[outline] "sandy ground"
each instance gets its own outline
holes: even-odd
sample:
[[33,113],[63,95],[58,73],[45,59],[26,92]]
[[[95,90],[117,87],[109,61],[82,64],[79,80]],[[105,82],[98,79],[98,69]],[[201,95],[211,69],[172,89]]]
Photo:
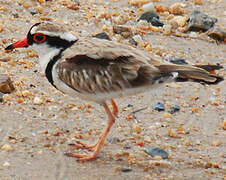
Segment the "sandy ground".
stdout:
[[[6,97],[6,101],[0,104],[0,180],[28,180],[32,179],[45,180],[80,180],[95,179],[99,180],[148,179],[226,179],[226,131],[221,128],[226,116],[225,106],[226,102],[226,85],[225,81],[217,85],[207,87],[197,83],[173,83],[165,85],[161,88],[134,96],[115,99],[119,107],[120,113],[116,123],[109,136],[105,146],[96,161],[80,163],[75,159],[64,156],[64,152],[75,151],[69,144],[78,140],[91,143],[96,141],[105,125],[106,116],[103,108],[92,102],[86,102],[78,98],[72,99],[54,89],[48,82],[40,71],[37,57],[33,57],[34,53],[26,49],[15,50],[9,54],[3,54],[4,48],[13,41],[25,36],[30,26],[42,19],[52,19],[63,22],[79,36],[86,36],[97,33],[102,32],[103,20],[94,24],[95,18],[87,18],[87,14],[92,12],[97,14],[103,10],[108,11],[116,11],[127,14],[126,10],[133,10],[138,18],[140,13],[137,7],[128,5],[127,0],[109,1],[102,3],[98,1],[81,1],[79,10],[71,10],[58,1],[40,4],[35,1],[6,1],[0,0],[0,23],[2,30],[0,34],[0,56],[8,56],[10,60],[6,62],[0,62],[0,71],[9,74],[16,87],[16,91]],[[178,57],[182,57],[193,63],[219,63],[226,68],[226,44],[218,44],[208,40],[189,39],[172,36],[165,36],[161,33],[151,32],[143,36],[145,42],[149,42],[154,47]],[[225,14],[226,5],[224,1],[209,1],[197,7],[211,16],[217,17],[220,25],[226,25]],[[160,146],[169,153],[170,158],[166,160],[159,160],[146,155],[142,149],[150,146]],[[152,104],[158,101],[163,102],[166,106],[166,112],[153,111]],[[181,111],[169,116],[167,112],[172,104],[180,105]],[[186,4],[186,13],[190,12],[195,5],[189,1],[179,1]],[[30,6],[39,10],[40,14],[32,16],[26,6]],[[155,3],[166,6],[177,1],[166,0]],[[42,104],[38,105],[33,104],[35,96],[42,100]],[[147,108],[138,112],[130,119],[132,112],[142,108]],[[129,172],[122,172],[120,169],[126,167],[133,170]],[[223,69],[220,73],[225,76],[225,72]],[[136,23],[135,18],[131,21]],[[9,147],[3,149],[4,145]]]

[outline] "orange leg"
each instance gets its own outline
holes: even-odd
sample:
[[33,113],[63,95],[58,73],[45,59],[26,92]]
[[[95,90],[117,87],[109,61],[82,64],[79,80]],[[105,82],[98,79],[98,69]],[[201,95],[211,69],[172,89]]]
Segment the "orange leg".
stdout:
[[[103,105],[107,114],[108,114],[108,123],[106,129],[98,141],[95,145],[91,145],[91,150],[93,147],[93,152],[88,154],[84,154],[70,153],[66,153],[67,156],[72,157],[79,158],[80,163],[81,162],[85,161],[94,160],[96,159],[101,149],[104,144],[104,142],[107,136],[110,131],[111,128],[115,121],[115,118],[109,108],[107,104],[105,102],[104,105]],[[89,147],[88,145],[84,145],[84,147]]]
[[79,141],[75,142],[78,144],[69,144],[75,147],[77,149],[86,149],[90,151],[94,151],[96,146],[97,146],[98,142],[94,144],[92,144],[90,145]]
[[113,99],[111,99],[111,101],[113,108],[113,113],[115,117],[118,115],[118,109],[117,105]]

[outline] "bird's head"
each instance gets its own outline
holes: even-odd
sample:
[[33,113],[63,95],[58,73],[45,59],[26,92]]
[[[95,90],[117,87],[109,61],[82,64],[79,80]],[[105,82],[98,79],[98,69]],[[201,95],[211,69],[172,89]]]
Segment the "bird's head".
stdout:
[[18,41],[12,44],[5,48],[5,50],[11,50],[17,48],[21,48],[30,47],[36,51],[37,51],[39,55],[44,55],[48,53],[53,50],[61,50],[71,46],[76,40],[77,42],[77,38],[68,31],[62,26],[61,25],[49,22],[40,22],[42,23],[37,23],[32,26],[24,39]]

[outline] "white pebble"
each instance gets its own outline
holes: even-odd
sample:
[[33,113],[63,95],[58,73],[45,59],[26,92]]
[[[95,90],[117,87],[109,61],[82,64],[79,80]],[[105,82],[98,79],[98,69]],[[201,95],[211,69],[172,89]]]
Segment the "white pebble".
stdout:
[[43,102],[39,97],[35,97],[33,102],[35,105],[39,105],[43,103]]
[[142,7],[142,8],[144,12],[151,11],[155,11],[154,5],[151,1],[150,3],[144,4]]
[[10,167],[11,166],[9,162],[8,163],[7,161],[3,163],[3,166],[6,167]]

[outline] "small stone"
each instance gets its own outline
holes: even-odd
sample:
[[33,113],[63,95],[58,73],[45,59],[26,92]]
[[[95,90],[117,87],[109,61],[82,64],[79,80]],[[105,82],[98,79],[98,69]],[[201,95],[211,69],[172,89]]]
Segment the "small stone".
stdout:
[[8,144],[6,144],[2,146],[1,149],[8,152],[15,150]]
[[138,43],[135,41],[133,37],[131,38],[129,38],[129,43],[135,46],[137,46]]
[[19,14],[17,12],[13,12],[12,14],[14,18],[19,18]]
[[117,34],[120,34],[125,38],[131,37],[133,35],[132,30],[129,26],[115,25],[113,27],[113,32]]
[[121,170],[123,172],[131,172],[133,170],[129,167],[122,167]]
[[143,11],[145,12],[150,11],[154,11],[155,10],[153,2],[149,2],[151,3],[144,4],[142,7]]
[[12,165],[10,163],[6,161],[6,162],[3,163],[3,166],[6,167],[10,167]]
[[153,17],[151,23],[153,26],[159,27],[163,27],[164,23],[159,19],[155,17]]
[[139,19],[138,20],[138,21],[143,20],[144,20],[150,23],[154,26],[161,27],[164,25],[159,18],[158,14],[153,11],[150,11],[143,13]]
[[222,129],[225,130],[226,130],[226,118],[223,122]]
[[169,58],[166,60],[172,63],[175,64],[183,65],[188,64],[185,59],[181,58]]
[[99,33],[93,36],[93,37],[101,39],[111,40],[107,34],[108,33],[102,32],[100,33]]
[[207,14],[203,13],[196,9],[194,9],[190,15],[187,27],[188,32],[189,31],[204,31],[204,32],[208,30],[214,26],[214,25],[217,21],[217,19],[215,18],[209,17]]
[[132,130],[138,134],[140,134],[142,130],[140,126],[138,124],[134,123],[133,126]]
[[11,60],[10,56],[5,56],[1,54],[0,55],[0,62],[7,62]]
[[135,6],[140,6],[144,4],[146,4],[150,2],[150,0],[128,0],[128,4]]
[[38,97],[35,97],[33,103],[36,105],[41,105],[43,102],[43,100]]
[[25,90],[21,92],[23,97],[27,97],[32,95],[32,93],[30,91],[26,90]]
[[164,25],[163,28],[163,34],[166,35],[170,35],[172,30],[172,26],[170,25]]
[[210,29],[207,33],[208,36],[218,41],[226,41],[226,31],[222,29],[218,26],[214,26],[214,27]]
[[185,5],[180,3],[176,3],[174,4],[169,7],[169,11],[171,14],[178,15],[183,15],[184,13],[184,7]]
[[5,93],[11,93],[14,89],[14,87],[11,80],[9,76],[5,74],[0,74],[0,92]]
[[170,20],[170,24],[172,24],[172,21],[176,22],[179,27],[184,27],[186,25],[188,18],[183,16],[175,16],[174,18]]
[[12,99],[12,97],[8,94],[4,94],[2,98],[4,103],[6,101],[11,101]]
[[3,96],[4,94],[0,92],[0,102],[3,102]]
[[176,105],[172,105],[170,108],[169,113],[174,114],[176,112],[180,111],[180,106]]
[[37,10],[31,7],[29,8],[28,9],[28,10],[32,16],[33,15],[38,14]]
[[153,109],[159,111],[165,111],[165,105],[163,103],[159,102],[153,104]]
[[144,149],[145,153],[148,153],[146,154],[153,156],[151,157],[159,156],[163,159],[168,159],[169,154],[163,149],[159,147],[155,146],[156,147],[148,147]]
[[164,113],[163,117],[164,115],[164,118],[170,118],[172,115],[169,113]]

